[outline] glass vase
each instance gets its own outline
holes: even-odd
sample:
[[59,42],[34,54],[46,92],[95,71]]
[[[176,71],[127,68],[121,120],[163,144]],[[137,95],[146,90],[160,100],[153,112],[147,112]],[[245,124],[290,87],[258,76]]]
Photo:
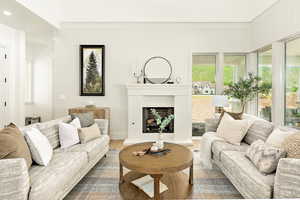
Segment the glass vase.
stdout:
[[158,134],[158,139],[157,137],[156,145],[158,148],[159,149],[163,149],[164,147],[164,143],[162,137],[162,132],[161,130]]

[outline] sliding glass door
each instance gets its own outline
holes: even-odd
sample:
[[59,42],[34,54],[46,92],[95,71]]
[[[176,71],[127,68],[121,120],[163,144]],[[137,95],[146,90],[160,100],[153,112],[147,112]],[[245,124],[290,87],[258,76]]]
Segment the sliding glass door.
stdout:
[[224,86],[225,90],[227,88],[229,84],[236,83],[237,81],[245,76],[246,68],[246,56],[244,55],[225,55],[224,58]]
[[285,101],[285,124],[296,128],[300,128],[300,39],[296,39],[286,43],[286,68]]
[[201,136],[205,131],[205,125],[204,120],[213,116],[214,108],[212,102],[213,96],[216,91],[216,81],[215,81],[217,61],[217,56],[213,54],[209,55],[193,55],[192,70],[192,90],[193,94],[192,99],[192,110],[193,132],[193,136]]
[[[261,84],[262,83],[268,84],[272,85],[272,50],[273,49],[269,48],[258,52],[258,76],[262,78]],[[271,121],[271,116],[272,98],[272,94],[270,91],[270,95],[266,96],[264,96],[260,94],[258,96],[258,116],[266,120]]]

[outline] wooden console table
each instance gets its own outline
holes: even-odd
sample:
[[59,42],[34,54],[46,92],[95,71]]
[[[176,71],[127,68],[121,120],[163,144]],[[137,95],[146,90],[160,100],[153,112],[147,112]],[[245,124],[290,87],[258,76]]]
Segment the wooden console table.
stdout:
[[[110,121],[110,108],[108,107],[98,107],[94,106],[96,107],[80,107],[70,108],[68,111],[69,115],[73,114],[74,113],[81,113],[92,112],[94,114],[94,118],[97,119],[108,119],[106,120]],[[108,129],[110,133],[110,122]]]

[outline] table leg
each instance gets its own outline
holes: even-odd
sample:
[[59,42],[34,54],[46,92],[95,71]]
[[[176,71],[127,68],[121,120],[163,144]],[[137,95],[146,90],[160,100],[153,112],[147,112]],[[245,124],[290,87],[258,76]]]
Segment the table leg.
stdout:
[[154,179],[154,200],[160,200],[160,179],[162,176],[161,174],[157,174],[155,175],[151,175]]
[[123,172],[123,167],[121,163],[120,162],[119,169],[119,176],[120,176],[119,178],[119,182],[121,185],[124,181]]
[[190,167],[189,181],[189,184],[193,185],[193,162],[191,166]]

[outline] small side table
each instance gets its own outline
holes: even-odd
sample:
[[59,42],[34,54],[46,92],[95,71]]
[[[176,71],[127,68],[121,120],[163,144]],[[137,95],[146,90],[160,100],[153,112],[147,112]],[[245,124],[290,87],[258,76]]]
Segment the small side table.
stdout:
[[29,125],[37,123],[40,123],[41,121],[41,117],[39,116],[35,116],[31,117],[25,117],[25,124],[26,126]]

